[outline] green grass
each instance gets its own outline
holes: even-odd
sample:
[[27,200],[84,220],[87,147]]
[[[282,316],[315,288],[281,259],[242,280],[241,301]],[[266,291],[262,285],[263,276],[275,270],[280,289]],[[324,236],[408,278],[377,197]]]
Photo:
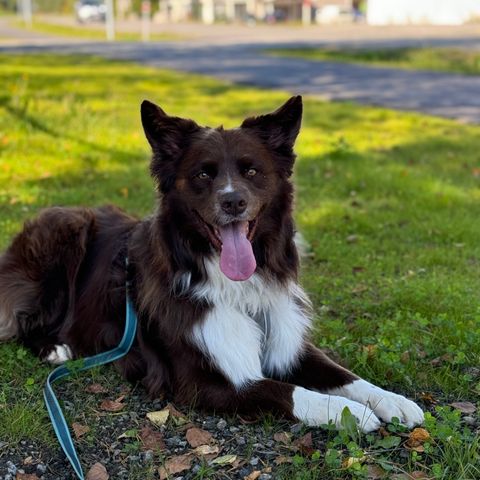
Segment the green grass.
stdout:
[[[315,303],[315,343],[333,349],[348,366],[370,381],[420,399],[423,393],[431,395],[441,407],[426,421],[433,440],[423,453],[409,451],[396,443],[386,447],[379,437],[329,432],[325,452],[308,456],[297,455],[277,478],[364,478],[370,463],[391,473],[420,470],[439,480],[479,479],[479,434],[465,428],[459,414],[444,406],[454,400],[478,401],[480,393],[480,311],[479,307],[480,223],[480,128],[411,113],[402,113],[344,103],[328,103],[306,98],[304,126],[298,142],[299,157],[295,178],[298,194],[296,212],[297,224],[312,247],[303,272],[303,283]],[[144,97],[157,102],[170,113],[192,117],[204,124],[234,126],[249,114],[272,111],[288,97],[286,93],[234,86],[203,77],[78,56],[2,56],[0,77],[0,248],[4,248],[26,220],[48,205],[99,205],[112,202],[141,217],[152,210],[154,194],[148,172],[149,151],[140,126],[139,105]],[[49,445],[53,438],[39,392],[48,370],[14,343],[0,346],[0,438],[12,445],[28,437]],[[401,427],[392,425],[391,435],[403,441]],[[82,415],[81,394],[74,414]],[[359,458],[359,462],[344,464],[348,458]]]
[[308,48],[294,48],[272,49],[266,50],[271,54],[276,55],[300,58],[317,61],[332,61],[356,63],[376,66],[420,70],[426,70],[473,75],[480,75],[480,51],[474,50],[447,48],[399,48],[371,49]]
[[[18,28],[24,28],[31,31],[57,36],[78,38],[92,40],[106,40],[106,35],[105,28],[93,28],[81,25],[75,26],[61,25],[34,19],[32,26],[28,28],[22,21],[16,21],[11,24]],[[115,40],[120,41],[142,41],[141,34],[132,32],[122,32],[117,30],[115,33]],[[168,33],[150,34],[150,41],[168,41],[179,40],[181,37],[177,35]]]

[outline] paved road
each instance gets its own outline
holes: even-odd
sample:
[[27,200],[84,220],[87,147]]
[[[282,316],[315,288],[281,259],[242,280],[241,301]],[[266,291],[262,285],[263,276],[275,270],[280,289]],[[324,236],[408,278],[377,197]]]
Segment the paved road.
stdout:
[[[109,58],[131,60],[154,66],[209,75],[232,82],[285,90],[292,93],[309,94],[332,100],[349,100],[371,105],[378,105],[401,110],[411,110],[458,119],[465,122],[480,123],[480,78],[449,74],[408,71],[329,62],[314,62],[297,59],[280,58],[267,56],[262,49],[271,46],[282,46],[278,42],[269,43],[265,40],[253,43],[221,44],[217,41],[213,42],[206,37],[195,41],[186,41],[144,44],[138,43],[90,43],[7,46],[0,47],[1,52],[31,52],[82,53],[99,55]],[[469,39],[455,38],[454,42],[478,42],[478,38]],[[284,45],[299,45],[298,42],[287,41]],[[397,45],[399,40],[390,38],[382,41],[394,41]],[[404,40],[412,42],[414,38]],[[377,42],[382,39],[373,39]]]

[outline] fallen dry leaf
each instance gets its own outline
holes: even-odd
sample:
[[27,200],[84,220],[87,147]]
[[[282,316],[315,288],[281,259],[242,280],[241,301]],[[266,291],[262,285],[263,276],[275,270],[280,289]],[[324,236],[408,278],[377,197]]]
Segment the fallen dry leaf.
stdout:
[[278,432],[273,435],[273,438],[276,442],[281,443],[287,445],[290,443],[290,436],[285,432]]
[[212,434],[207,431],[195,427],[187,430],[186,434],[186,438],[191,447],[195,448],[201,445],[209,444],[213,440]]
[[226,455],[219,457],[218,457],[210,462],[211,464],[218,465],[222,465],[233,464],[237,459],[237,455],[233,455],[229,454],[231,455]]
[[360,457],[362,458],[354,457],[348,457],[342,461],[342,468],[348,469],[348,468],[352,467],[352,465],[359,463],[361,463],[365,461],[366,457]]
[[414,471],[409,474],[408,478],[418,480],[416,479],[426,480],[430,480],[431,478],[425,472],[419,471]]
[[170,415],[170,411],[169,410],[165,408],[165,409],[159,411],[149,412],[145,415],[153,424],[157,426],[161,426],[165,425]]
[[363,293],[368,290],[368,288],[367,286],[363,284],[360,284],[356,286],[351,290],[352,295],[353,294],[359,294]]
[[365,267],[361,266],[356,266],[352,267],[352,272],[353,274],[357,274],[365,271]]
[[414,451],[418,453],[424,453],[425,451],[425,449],[423,445],[411,446],[406,445],[406,448],[409,450]]
[[193,458],[192,458],[191,454],[186,454],[174,457],[167,460],[164,466],[160,467],[159,470],[160,480],[165,480],[169,475],[173,475],[190,469]]
[[181,412],[174,407],[175,406],[170,403],[169,402],[165,408],[165,409],[169,411],[170,415],[170,418],[172,418],[174,423],[178,427],[187,425],[189,422],[188,418]]
[[169,411],[171,416],[174,417],[180,418],[181,417],[185,417],[185,415],[177,409],[175,408],[173,404],[170,403],[169,402],[165,408],[165,409]]
[[33,457],[29,456],[28,456],[23,460],[23,464],[26,465],[32,465],[30,464],[34,463],[34,461]]
[[90,427],[81,424],[76,422],[75,421],[72,425],[72,428],[77,439],[81,437],[86,433],[88,433],[90,431]]
[[382,437],[386,437],[391,436],[391,433],[386,430],[382,425],[378,430],[378,432]]
[[125,406],[126,405],[120,402],[122,401],[112,400],[105,400],[101,403],[100,407],[102,410],[110,412],[117,412],[122,410]]
[[428,392],[422,392],[420,395],[420,399],[424,402],[428,404],[433,405],[437,403],[437,401],[434,397],[432,393]]
[[410,351],[405,351],[401,354],[400,359],[401,363],[405,364],[409,362],[411,357],[410,355]]
[[406,445],[411,448],[415,448],[423,445],[423,443],[424,443],[430,439],[430,435],[428,431],[423,428],[415,428],[409,435],[409,437],[407,441],[406,440]]
[[108,480],[109,476],[107,471],[105,467],[101,463],[97,462],[91,468],[88,472],[86,478],[86,480]]
[[436,367],[442,365],[443,363],[450,362],[452,361],[452,357],[451,354],[447,353],[430,361],[431,365]]
[[89,385],[84,390],[88,393],[98,394],[103,393],[107,393],[108,391],[107,389],[98,383],[94,383]]
[[315,451],[313,447],[312,433],[308,431],[308,433],[301,437],[297,439],[293,442],[293,446],[294,446],[298,447],[301,453],[308,456],[311,456]]
[[253,471],[248,475],[244,477],[244,480],[255,480],[260,476],[262,472],[260,471],[254,470],[256,471]]
[[377,480],[385,478],[386,471],[381,468],[380,466],[376,465],[368,465],[367,468],[367,479],[370,480]]
[[279,456],[274,459],[274,463],[277,465],[280,465],[286,463],[292,463],[292,461],[293,461],[291,457],[281,456]]
[[220,450],[218,446],[214,445],[200,445],[193,450],[193,453],[198,456],[214,455],[219,453]]
[[454,402],[450,404],[449,405],[458,410],[462,413],[466,414],[470,414],[475,413],[477,409],[475,405],[473,403],[469,402]]
[[140,434],[140,438],[142,445],[142,450],[151,450],[155,451],[162,450],[166,448],[161,432],[154,430],[148,426],[144,426],[141,430]]
[[16,475],[16,479],[19,480],[39,480],[39,477],[35,474],[17,473]]

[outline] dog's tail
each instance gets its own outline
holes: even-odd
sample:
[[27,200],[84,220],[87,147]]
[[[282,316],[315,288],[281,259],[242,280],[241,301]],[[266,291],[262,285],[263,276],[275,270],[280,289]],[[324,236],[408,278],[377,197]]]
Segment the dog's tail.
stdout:
[[16,336],[18,331],[18,323],[15,314],[15,305],[18,299],[18,292],[14,281],[12,282],[14,275],[11,271],[9,276],[6,266],[7,264],[7,254],[0,255],[0,341],[6,341]]
[[18,325],[13,311],[8,304],[6,304],[5,300],[0,293],[0,342],[8,340],[15,337],[18,331]]
[[32,306],[36,304],[36,293],[35,284],[20,267],[15,261],[8,249],[3,255],[0,255],[0,342],[9,340],[17,336],[19,332],[19,322],[18,315],[28,311]]

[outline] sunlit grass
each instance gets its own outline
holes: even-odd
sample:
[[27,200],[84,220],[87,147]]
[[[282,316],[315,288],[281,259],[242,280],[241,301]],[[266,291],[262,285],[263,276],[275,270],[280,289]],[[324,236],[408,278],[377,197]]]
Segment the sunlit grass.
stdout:
[[[315,303],[315,342],[336,350],[348,366],[375,383],[415,396],[428,391],[442,403],[460,399],[479,399],[480,323],[479,295],[480,235],[480,128],[411,113],[402,113],[344,103],[325,103],[306,97],[304,126],[298,141],[296,220],[312,248],[303,270],[303,283]],[[153,185],[148,173],[149,150],[141,130],[139,106],[145,97],[160,104],[168,113],[195,118],[200,124],[235,126],[246,116],[271,111],[288,98],[286,93],[234,86],[208,78],[79,56],[5,56],[0,56],[0,247],[4,248],[25,220],[49,205],[99,205],[112,202],[141,217],[152,211],[154,199]],[[47,370],[13,343],[0,347],[1,406],[0,438],[17,441],[30,433],[23,427],[29,422],[24,410],[43,412],[39,392]],[[42,425],[51,439],[46,417],[38,414],[30,434],[36,437]],[[474,458],[471,447],[465,457]],[[464,460],[454,467],[459,471]]]

